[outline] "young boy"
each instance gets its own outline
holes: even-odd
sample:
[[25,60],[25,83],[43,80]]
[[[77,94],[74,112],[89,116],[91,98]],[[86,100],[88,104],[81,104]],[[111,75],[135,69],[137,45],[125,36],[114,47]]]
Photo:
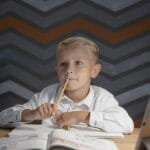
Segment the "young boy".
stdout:
[[[41,119],[43,124],[47,124],[52,125],[55,123],[61,128],[75,124],[80,123],[84,123],[90,126],[101,129],[108,132],[116,132],[129,133],[133,131],[133,122],[125,110],[119,106],[113,95],[105,89],[100,87],[91,85],[91,79],[96,78],[101,70],[101,66],[98,62],[99,56],[99,48],[94,42],[82,37],[71,37],[59,43],[56,54],[56,70],[59,80],[59,84],[51,85],[45,88],[39,93],[35,94],[28,102],[23,105],[17,105],[13,107],[9,108],[5,110],[0,113],[0,125],[3,126],[16,122],[30,122]],[[67,78],[69,81],[64,95],[62,98],[55,116],[53,115],[54,111],[54,104],[56,100],[60,86],[63,86]]]

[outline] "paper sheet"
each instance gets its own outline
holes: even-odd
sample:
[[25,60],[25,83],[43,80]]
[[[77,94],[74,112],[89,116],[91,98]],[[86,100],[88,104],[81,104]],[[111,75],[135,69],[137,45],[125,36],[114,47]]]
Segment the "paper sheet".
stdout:
[[[125,136],[121,133],[115,133],[105,132],[99,129],[91,127],[80,125],[73,125],[72,127],[71,125],[70,131],[75,132],[76,134],[88,137],[105,138],[122,138]],[[54,129],[58,128],[57,126],[53,126],[39,125],[25,124],[27,125],[22,125],[19,127],[18,127],[10,132],[9,136],[19,135],[26,134],[43,134],[47,135]]]

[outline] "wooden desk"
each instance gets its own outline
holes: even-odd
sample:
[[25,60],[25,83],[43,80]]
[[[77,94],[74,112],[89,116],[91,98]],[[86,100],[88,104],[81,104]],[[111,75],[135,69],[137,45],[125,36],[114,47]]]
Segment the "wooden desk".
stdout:
[[[139,130],[141,129],[137,128],[133,130],[135,131],[130,135],[125,135],[125,137],[121,139],[114,139],[111,141],[114,141],[117,145],[119,150],[135,150],[135,146],[139,132]],[[12,130],[10,130],[0,129],[0,138],[5,137],[7,137],[9,132]]]
[[0,127],[0,138],[5,137],[7,137],[9,132],[12,130],[5,129],[1,129]]
[[135,128],[133,133],[130,135],[125,135],[125,137],[121,139],[117,139],[113,140],[117,145],[119,150],[135,150],[135,148],[136,144],[140,129],[139,128]]

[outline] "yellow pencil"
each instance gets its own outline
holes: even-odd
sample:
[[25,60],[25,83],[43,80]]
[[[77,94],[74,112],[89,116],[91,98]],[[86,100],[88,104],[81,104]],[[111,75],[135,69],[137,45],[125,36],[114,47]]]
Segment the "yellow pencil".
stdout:
[[[54,105],[54,112],[55,114],[60,103],[65,90],[68,84],[69,80],[70,79],[66,79],[66,80],[63,87],[62,87],[60,92],[58,93],[60,93],[59,96],[58,96],[56,101]],[[64,128],[65,130],[69,130],[70,128],[70,126],[65,126]]]
[[70,126],[64,126],[63,129],[66,130],[70,130]]
[[57,108],[59,105],[65,90],[69,81],[69,79],[66,79],[65,83],[64,84],[63,89],[62,87],[59,95],[56,101],[55,106],[56,111],[57,109]]

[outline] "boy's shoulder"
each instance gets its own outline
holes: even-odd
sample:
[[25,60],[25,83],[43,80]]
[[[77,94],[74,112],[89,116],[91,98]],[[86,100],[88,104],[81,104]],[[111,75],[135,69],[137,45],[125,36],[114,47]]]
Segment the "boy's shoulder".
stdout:
[[91,85],[91,86],[93,90],[95,95],[108,96],[113,96],[113,94],[111,92],[104,88],[99,86],[93,85]]
[[40,98],[38,99],[42,99],[42,102],[47,102],[47,100],[50,101],[48,100],[54,101],[58,93],[58,92],[60,85],[59,83],[54,83],[56,84],[52,84],[48,86],[43,89],[42,90],[39,94],[39,96]]
[[58,83],[54,83],[56,84],[52,84],[44,88],[44,89],[40,92],[45,94],[46,92],[48,94],[53,93],[53,94],[57,92],[59,88],[60,84]]
[[101,99],[101,102],[108,106],[113,104],[118,105],[118,102],[114,95],[109,91],[106,89],[99,86],[93,85],[91,85],[92,89],[94,92],[94,97],[95,101],[100,101]]

